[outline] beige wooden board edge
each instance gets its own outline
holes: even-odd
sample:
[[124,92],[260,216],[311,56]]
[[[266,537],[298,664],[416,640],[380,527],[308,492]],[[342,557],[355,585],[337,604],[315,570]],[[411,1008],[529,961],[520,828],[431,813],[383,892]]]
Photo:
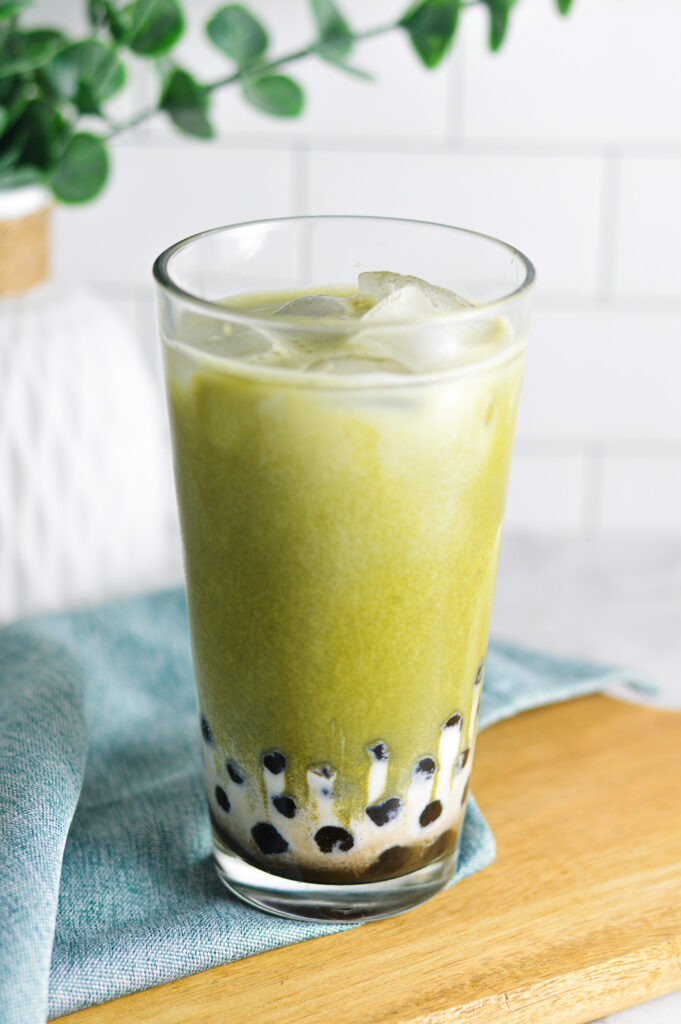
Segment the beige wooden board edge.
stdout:
[[281,1024],[514,1024],[580,1024],[681,987],[681,716],[595,696],[531,711],[490,728],[480,735],[473,780],[476,796],[495,833],[499,851],[494,865],[406,915],[252,957],[64,1017],[61,1024],[105,1024],[123,1020],[132,1024],[235,1024],[270,1021]]

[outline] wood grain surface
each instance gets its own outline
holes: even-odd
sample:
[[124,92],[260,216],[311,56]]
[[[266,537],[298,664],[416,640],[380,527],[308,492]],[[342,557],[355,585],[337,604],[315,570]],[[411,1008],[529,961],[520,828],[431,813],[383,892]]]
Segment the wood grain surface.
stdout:
[[495,833],[499,851],[494,865],[405,915],[256,956],[64,1017],[61,1024],[260,1024],[474,1024],[581,1024],[681,987],[681,716],[595,696],[529,712],[484,731],[479,737],[473,779],[474,794]]

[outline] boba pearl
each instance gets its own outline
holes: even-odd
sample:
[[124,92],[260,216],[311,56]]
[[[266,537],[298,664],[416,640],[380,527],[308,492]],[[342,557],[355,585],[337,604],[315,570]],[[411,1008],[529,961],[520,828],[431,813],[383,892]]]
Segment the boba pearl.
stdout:
[[427,853],[428,858],[431,859],[438,857],[454,847],[456,843],[457,833],[453,828],[441,834],[428,848]]
[[385,850],[380,855],[375,863],[376,868],[385,873],[393,873],[399,871],[409,860],[411,855],[411,851],[408,847],[396,845]]
[[423,776],[426,778],[430,778],[434,775],[436,768],[435,761],[430,757],[423,757],[418,763],[415,768],[415,774]]
[[212,746],[213,742],[213,733],[206,718],[202,713],[200,720],[201,733],[204,741],[208,746]]
[[263,756],[263,765],[270,773],[276,775],[280,774],[285,770],[286,764],[286,758],[281,752],[273,752]]
[[421,827],[426,827],[439,818],[442,812],[442,805],[440,800],[434,800],[425,807],[421,813],[419,820]]
[[317,831],[314,838],[322,853],[347,852],[354,846],[354,839],[351,833],[339,826],[324,826]]
[[462,723],[462,716],[460,713],[456,712],[446,721],[443,727],[444,729],[460,727]]
[[383,826],[390,821],[395,819],[402,808],[402,803],[398,797],[389,798],[382,802],[366,808],[366,813],[373,822],[378,826]]
[[226,812],[229,812],[231,807],[229,799],[226,792],[220,785],[216,785],[215,790],[215,799],[221,809]]
[[461,771],[465,766],[468,760],[470,752],[470,748],[465,748],[460,754],[456,761],[456,765],[457,771]]
[[226,767],[229,775],[232,780],[235,784],[239,785],[243,784],[244,780],[243,776],[234,765],[232,762],[228,762]]
[[277,811],[285,817],[291,819],[295,817],[297,809],[296,801],[291,797],[284,795],[277,795],[272,798],[272,802]]
[[252,828],[251,833],[256,843],[263,854],[270,855],[274,855],[284,853],[288,848],[288,843],[275,827],[268,823],[264,822],[259,822]]

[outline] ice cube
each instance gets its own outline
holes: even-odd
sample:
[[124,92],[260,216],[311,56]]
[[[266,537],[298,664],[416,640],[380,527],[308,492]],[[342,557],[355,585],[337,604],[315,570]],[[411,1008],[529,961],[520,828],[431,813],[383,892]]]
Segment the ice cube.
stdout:
[[286,303],[274,312],[274,316],[307,317],[319,318],[329,316],[342,317],[347,315],[347,303],[344,299],[328,295],[321,294],[317,295],[307,295],[301,296]]
[[[380,272],[362,272],[358,278],[358,291],[355,302],[360,308],[369,306],[369,313],[379,305],[404,289],[418,292],[429,305],[430,313],[443,314],[470,307],[471,303],[450,290],[434,285],[416,276],[399,274],[392,272],[384,271]],[[418,316],[422,315],[419,311]]]
[[433,317],[434,309],[430,300],[423,291],[411,284],[407,284],[385,295],[363,314],[361,318],[363,322],[418,322]]
[[268,331],[239,325],[232,327],[215,347],[215,354],[220,354],[228,357],[248,360],[254,357],[261,357],[272,350],[275,338]]
[[[339,335],[334,331],[323,330],[318,333],[307,328],[298,331],[294,325],[286,331],[273,332],[273,342],[271,351],[261,360],[269,364],[291,366],[297,369],[308,369],[312,360],[318,358],[318,353],[327,353],[329,348],[337,344]],[[284,319],[305,319],[348,318],[348,302],[343,298],[322,294],[312,294],[300,296],[283,304],[271,315]]]
[[[447,321],[447,315],[471,308],[472,304],[455,293],[412,276],[386,272],[366,272],[359,275],[357,295],[354,300],[356,309],[363,310],[360,321],[364,328],[350,341],[355,354],[375,359],[395,360],[413,372],[431,372],[452,367],[473,358],[472,345],[477,346],[489,338],[488,323],[458,324]],[[394,323],[394,329],[389,331],[382,327]]]
[[184,331],[182,337],[194,347],[211,356],[247,360],[257,356],[261,356],[271,350],[276,339],[272,333],[255,327],[236,324],[228,324],[220,325],[204,317],[205,328],[201,333],[196,329]]

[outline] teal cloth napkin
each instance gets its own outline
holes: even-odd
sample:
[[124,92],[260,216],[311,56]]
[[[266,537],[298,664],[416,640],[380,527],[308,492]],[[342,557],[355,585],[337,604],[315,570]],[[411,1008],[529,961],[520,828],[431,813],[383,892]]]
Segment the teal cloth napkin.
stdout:
[[[0,1020],[5,1024],[31,1024],[242,957],[338,930],[342,925],[300,923],[271,917],[233,899],[219,882],[213,866],[201,766],[201,751],[183,591],[174,590],[81,612],[43,617],[0,629]],[[621,671],[573,660],[561,660],[505,644],[490,644],[479,718],[480,729],[526,709],[635,681]],[[482,869],[495,858],[494,836],[471,798],[463,828],[460,864],[455,881]]]

